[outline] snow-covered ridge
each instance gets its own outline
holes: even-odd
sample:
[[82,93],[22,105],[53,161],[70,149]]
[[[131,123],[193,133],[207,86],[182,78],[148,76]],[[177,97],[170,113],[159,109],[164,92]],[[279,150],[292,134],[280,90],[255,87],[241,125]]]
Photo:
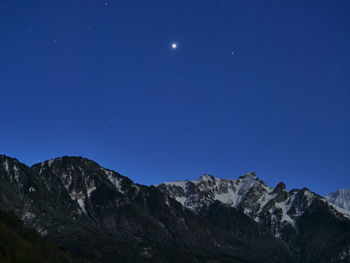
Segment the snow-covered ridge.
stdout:
[[332,193],[324,197],[328,202],[344,210],[347,210],[349,213],[350,215],[350,189],[341,189],[337,191]]
[[173,183],[169,182],[156,186],[160,189],[169,193],[174,198],[183,205],[188,208],[195,211],[201,208],[201,206],[214,201],[217,200],[235,207],[239,202],[242,196],[246,191],[246,189],[251,187],[257,183],[256,178],[253,173],[246,176],[243,180],[235,182],[234,180],[220,179],[206,174],[200,177],[198,180],[192,181],[187,180],[183,181],[178,181]]
[[[225,204],[235,207],[239,205],[249,189],[256,185],[262,185],[265,192],[272,192],[274,188],[270,188],[256,177],[254,172],[251,172],[237,179],[238,180],[222,179],[216,178],[210,175],[205,174],[198,179],[194,181],[185,180],[185,181],[168,182],[158,185],[158,188],[167,192],[174,198],[188,208],[195,210],[200,206],[208,202],[218,200]],[[263,198],[262,202],[266,202],[271,199],[271,196],[267,196]]]
[[[236,180],[216,178],[210,175],[204,175],[194,181],[184,180],[186,181],[169,182],[158,185],[158,189],[167,193],[179,202],[185,207],[197,213],[215,201],[219,201],[224,204],[238,209],[252,218],[257,222],[265,225],[278,237],[285,226],[290,225],[295,228],[297,219],[310,207],[314,200],[321,197],[305,188],[299,190],[295,189],[287,192],[284,183],[280,183],[274,188],[267,185],[262,181],[258,179],[253,171],[240,177]],[[348,217],[344,210],[335,206],[334,208],[340,213]]]

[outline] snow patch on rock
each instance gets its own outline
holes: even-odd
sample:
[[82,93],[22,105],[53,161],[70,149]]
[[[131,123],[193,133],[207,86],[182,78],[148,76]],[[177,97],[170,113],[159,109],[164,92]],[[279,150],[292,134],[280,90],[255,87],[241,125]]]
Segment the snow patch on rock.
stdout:
[[122,178],[118,177],[113,171],[103,168],[102,169],[105,173],[107,175],[108,179],[116,188],[119,192],[123,193],[121,182],[122,182]]
[[8,173],[9,171],[9,166],[8,161],[6,158],[4,162],[5,169]]

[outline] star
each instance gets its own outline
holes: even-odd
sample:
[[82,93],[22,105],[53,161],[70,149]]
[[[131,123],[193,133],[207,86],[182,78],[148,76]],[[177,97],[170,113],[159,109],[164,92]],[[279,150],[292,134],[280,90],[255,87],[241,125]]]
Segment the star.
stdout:
[[172,43],[171,47],[173,48],[171,49],[177,49],[177,44],[176,43]]

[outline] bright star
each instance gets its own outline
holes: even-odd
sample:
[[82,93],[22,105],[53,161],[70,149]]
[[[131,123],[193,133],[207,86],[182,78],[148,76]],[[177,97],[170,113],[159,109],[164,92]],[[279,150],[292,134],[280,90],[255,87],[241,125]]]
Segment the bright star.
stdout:
[[175,43],[173,43],[172,46],[173,49],[176,49],[177,48],[177,44]]

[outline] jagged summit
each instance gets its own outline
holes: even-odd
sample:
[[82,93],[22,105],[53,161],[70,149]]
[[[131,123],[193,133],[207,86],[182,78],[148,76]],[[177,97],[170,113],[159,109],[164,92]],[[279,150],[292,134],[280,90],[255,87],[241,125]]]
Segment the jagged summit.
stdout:
[[172,183],[161,184],[157,186],[160,190],[165,192],[178,201],[184,206],[197,213],[215,201],[219,201],[224,204],[239,209],[244,213],[248,215],[258,222],[264,225],[269,229],[278,237],[284,232],[285,227],[290,226],[295,227],[297,221],[316,199],[325,202],[323,198],[312,192],[306,188],[287,191],[285,183],[281,182],[274,188],[267,185],[256,176],[255,172],[250,172],[239,177],[237,180],[223,179],[216,178],[210,175],[203,175],[198,181],[180,181]]
[[198,178],[199,181],[215,181],[215,177],[214,176],[207,174],[205,174]]
[[254,171],[250,171],[252,172],[249,172],[237,178],[240,179],[245,179],[249,178],[258,179],[258,177],[257,177],[255,172]]
[[281,193],[281,192],[286,190],[286,186],[284,182],[279,182],[274,189],[273,193]]

